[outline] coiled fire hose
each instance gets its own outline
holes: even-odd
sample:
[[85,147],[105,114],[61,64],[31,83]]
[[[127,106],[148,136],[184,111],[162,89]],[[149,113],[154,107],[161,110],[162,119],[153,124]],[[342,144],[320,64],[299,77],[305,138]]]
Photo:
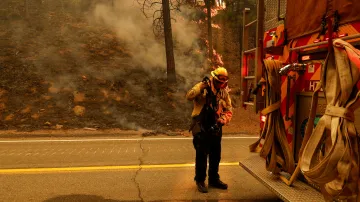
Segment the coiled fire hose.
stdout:
[[[359,91],[356,87],[360,75],[358,69],[352,59],[360,58],[360,52],[348,43],[338,39],[333,42],[334,47],[334,51],[329,53],[322,71],[321,83],[317,86],[314,95],[318,93],[321,87],[323,88],[327,104],[325,113],[320,119],[306,145],[302,154],[302,160],[300,168],[306,178],[311,182],[319,185],[326,201],[335,201],[339,200],[350,201],[360,201],[359,192],[359,137],[354,124],[354,110],[360,107]],[[309,119],[314,118],[314,112]]]
[[264,127],[261,133],[260,137],[256,142],[249,146],[251,152],[254,152],[261,148],[258,146],[263,138],[264,141],[260,151],[260,156],[266,159],[266,168],[267,170],[276,174],[282,171],[290,173],[294,172],[294,161],[292,153],[288,144],[286,136],[285,127],[280,109],[281,95],[281,80],[279,70],[282,66],[282,62],[275,60],[264,60],[265,69],[266,87],[266,107],[261,113],[266,116]]

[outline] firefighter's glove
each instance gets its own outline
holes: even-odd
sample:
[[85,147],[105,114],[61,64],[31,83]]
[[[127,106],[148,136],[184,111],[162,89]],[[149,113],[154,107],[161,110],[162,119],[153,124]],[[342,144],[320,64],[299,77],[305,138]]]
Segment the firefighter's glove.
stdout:
[[207,82],[202,82],[201,87],[200,85],[201,90],[208,88],[209,86]]
[[217,123],[220,127],[226,124],[225,120],[221,118],[220,117],[217,121]]
[[207,77],[205,77],[202,81],[202,83],[200,87],[201,89],[202,90],[209,87],[210,85],[210,79]]

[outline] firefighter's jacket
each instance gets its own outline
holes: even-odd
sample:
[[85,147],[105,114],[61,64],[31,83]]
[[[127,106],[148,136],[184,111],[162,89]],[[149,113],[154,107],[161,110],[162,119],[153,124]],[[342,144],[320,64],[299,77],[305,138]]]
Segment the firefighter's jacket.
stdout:
[[[216,113],[218,117],[219,118],[223,120],[225,124],[229,123],[232,117],[232,110],[231,99],[230,97],[227,89],[220,89],[218,93],[217,93],[216,89],[214,89],[213,85],[211,85],[212,89],[214,95],[216,95],[216,99],[219,107]],[[206,97],[207,93],[208,93],[206,89],[201,90],[200,86],[201,86],[202,82],[201,82],[197,84],[196,84],[192,89],[187,92],[186,97],[189,101],[193,101],[194,103],[194,108],[192,113],[192,117],[195,117],[199,115],[203,107],[206,103]],[[212,82],[212,77],[210,80],[211,84]]]

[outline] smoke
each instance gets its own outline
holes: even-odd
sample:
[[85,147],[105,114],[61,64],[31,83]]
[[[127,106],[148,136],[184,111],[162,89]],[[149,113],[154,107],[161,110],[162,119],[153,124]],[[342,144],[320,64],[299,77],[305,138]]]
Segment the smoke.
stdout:
[[[24,96],[21,101],[8,102],[9,107],[12,103],[15,112],[25,102],[36,105],[45,114],[51,105],[60,109],[56,111],[57,116],[63,115],[62,119],[74,121],[72,108],[76,105],[86,105],[81,102],[76,102],[73,95],[77,92],[83,93],[87,107],[85,115],[92,114],[89,118],[97,119],[116,120],[119,124],[132,129],[140,128],[135,120],[155,112],[166,122],[168,109],[161,105],[166,89],[166,59],[164,38],[156,38],[153,32],[153,19],[144,17],[140,6],[136,1],[128,0],[116,0],[114,5],[105,2],[92,4],[85,0],[76,1],[29,1],[29,9],[36,9],[29,13],[29,20],[10,19],[8,24],[0,24],[0,36],[6,37],[6,46],[0,48],[3,53],[11,55],[11,64],[0,70],[1,84],[14,94],[14,97]],[[198,26],[192,19],[196,10],[184,6],[180,8],[181,12],[172,12],[172,28],[176,71],[178,78],[178,88],[181,92],[181,98],[185,103],[184,92],[201,79],[206,60],[203,51],[199,45],[200,31]],[[178,101],[176,95],[169,95],[169,100],[175,103],[172,111],[179,117],[189,117],[188,109]],[[23,86],[30,88],[35,92],[51,98],[45,101],[38,98],[36,102],[27,97],[37,93],[27,94],[27,90],[19,91],[18,85],[20,80],[24,80]],[[103,88],[111,91],[108,101],[97,97]],[[135,114],[130,114],[124,108],[129,107],[140,106],[133,109]],[[0,55],[0,64],[7,58]],[[157,118],[151,117],[152,123],[156,124]],[[78,121],[87,122],[79,117]],[[149,102],[145,105],[141,105],[145,101]],[[123,102],[130,106],[122,106]],[[20,76],[19,71],[24,71]],[[113,86],[111,90],[106,88]],[[136,111],[145,110],[142,113]]]
[[[199,45],[200,31],[197,23],[192,20],[196,11],[193,9],[186,7],[181,7],[181,13],[175,16],[175,22],[173,22],[173,35],[176,49],[175,50],[176,70],[179,75],[186,78],[185,83],[185,90],[195,83],[193,82],[198,82],[199,78],[203,75],[203,71],[208,68],[204,68],[206,65],[205,51],[203,51]],[[189,54],[184,54],[186,52]]]
[[[20,54],[18,57],[26,64],[32,63],[38,73],[45,76],[60,87],[77,89],[76,85],[63,79],[57,79],[59,75],[63,77],[79,77],[83,74],[96,77],[100,75],[108,79],[124,76],[124,71],[131,71],[135,68],[142,67],[151,78],[166,78],[166,58],[164,42],[164,38],[156,39],[153,30],[153,18],[146,18],[142,12],[141,7],[135,0],[116,0],[113,5],[106,3],[99,3],[90,6],[87,1],[44,2],[38,5],[37,16],[30,16],[33,20],[29,22],[21,21],[12,21],[10,29],[12,30],[10,41]],[[204,52],[198,45],[200,31],[198,26],[192,19],[196,11],[183,5],[180,12],[172,12],[172,31],[173,35],[176,72],[179,76],[184,78],[184,89],[189,87],[200,78],[205,62]],[[111,40],[118,42],[118,47],[126,47],[124,51],[128,52],[131,58],[112,57],[111,59],[119,64],[119,69],[105,69],[109,61],[105,60],[100,63],[91,61],[87,56],[89,49],[96,52],[108,44],[102,40],[97,39],[105,36],[98,36],[92,41],[86,41],[103,30],[91,27],[91,25],[105,27],[116,33],[116,38]],[[55,69],[72,71],[72,76],[68,76],[66,71],[59,71]],[[150,17],[157,8],[147,11]],[[87,17],[87,26],[81,19]],[[104,30],[104,35],[109,31]]]
[[[117,0],[114,6],[103,4],[99,4],[95,6],[93,13],[89,18],[91,22],[104,25],[115,32],[118,40],[123,42],[132,54],[131,61],[133,65],[124,71],[132,71],[134,74],[139,73],[137,68],[142,67],[148,77],[143,80],[150,80],[160,78],[166,78],[166,56],[164,38],[157,38],[153,31],[153,18],[147,18],[141,10],[141,5],[134,1],[124,0]],[[205,58],[198,43],[200,31],[198,26],[192,19],[196,11],[192,9],[184,6],[180,8],[181,12],[172,12],[171,17],[175,20],[172,20],[172,31],[174,46],[174,52],[176,71],[178,78],[178,89],[183,92],[200,80],[202,75]],[[160,91],[163,89],[156,89],[155,83],[151,82],[149,85],[155,86],[151,89],[144,89],[139,81],[131,81],[129,77],[126,81],[128,87],[136,96],[148,99],[148,104],[141,107],[157,113],[163,118],[163,124],[169,124],[169,110],[165,110],[160,107],[162,102],[157,96],[147,94],[152,91],[157,95],[156,91]],[[186,120],[189,116],[189,110],[179,106],[175,106],[172,110],[173,115],[170,116],[176,116],[182,120]],[[173,97],[169,99],[179,99],[184,100],[181,105],[185,106],[185,102],[184,94],[180,93],[180,98]],[[153,7],[153,9],[144,11],[149,16],[159,8]],[[131,78],[143,78],[143,72],[140,72],[139,77],[131,76]],[[128,123],[128,119],[125,122],[123,118],[117,118],[123,123]],[[142,116],[150,116],[146,114]],[[131,128],[135,127],[132,124]]]
[[[153,18],[147,18],[141,11],[140,5],[134,1],[124,0],[120,0],[115,3],[114,7],[104,4],[98,4],[95,8],[93,14],[89,19],[94,22],[104,24],[115,31],[119,40],[125,42],[127,46],[133,54],[132,56],[134,64],[142,66],[152,76],[158,77],[159,71],[154,71],[154,69],[166,70],[166,56],[165,52],[164,39],[157,39],[152,31],[153,29]],[[177,74],[182,77],[186,78],[185,82],[186,88],[198,78],[201,73],[201,65],[204,65],[205,60],[198,44],[199,35],[200,31],[196,23],[189,19],[195,11],[186,7],[182,7],[180,13],[172,13],[172,24],[172,28],[175,50],[174,48],[176,70]],[[150,10],[145,10],[146,14],[157,11],[157,7]],[[161,77],[167,76],[164,73]]]
[[131,1],[116,1],[115,7],[113,8],[107,5],[101,4],[97,5],[94,10],[94,18],[97,23],[103,23],[110,28],[115,31],[119,40],[125,42],[131,53],[133,53],[133,62],[137,62],[135,63],[147,67],[164,67],[165,63],[165,58],[163,52],[163,47],[158,43],[154,39],[149,32],[151,29],[151,25],[149,21],[143,17],[139,9],[135,7]]

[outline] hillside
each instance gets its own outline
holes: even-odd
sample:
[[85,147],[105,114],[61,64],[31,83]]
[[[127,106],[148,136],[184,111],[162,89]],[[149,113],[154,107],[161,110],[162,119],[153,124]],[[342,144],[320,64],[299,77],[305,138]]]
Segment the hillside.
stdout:
[[[131,129],[146,129],[160,131],[188,129],[193,104],[184,99],[186,91],[209,71],[207,63],[204,38],[199,36],[199,30],[205,33],[203,25],[194,24],[191,19],[177,21],[173,26],[176,50],[175,55],[177,62],[177,85],[170,88],[167,87],[163,43],[160,39],[154,38],[148,21],[137,8],[122,2],[122,4],[109,5],[102,3],[91,4],[79,11],[64,10],[64,5],[46,5],[42,3],[40,7],[31,7],[33,12],[26,18],[17,12],[7,14],[0,24],[0,130],[13,129],[23,131],[30,131],[42,129],[70,129],[87,127],[102,129],[112,128]],[[226,40],[225,47],[224,65],[232,73],[230,85],[234,106],[238,107],[240,73],[235,58],[239,57],[237,49],[229,46],[232,40]],[[246,111],[236,107],[235,118],[228,131],[252,132],[257,129],[256,115],[242,116]],[[127,18],[123,15],[136,12],[140,13]],[[219,40],[233,37],[225,34]],[[187,12],[193,15],[202,10]],[[18,5],[17,9],[21,11],[26,9]],[[224,33],[230,33],[224,24]],[[246,120],[245,127],[239,127]]]

